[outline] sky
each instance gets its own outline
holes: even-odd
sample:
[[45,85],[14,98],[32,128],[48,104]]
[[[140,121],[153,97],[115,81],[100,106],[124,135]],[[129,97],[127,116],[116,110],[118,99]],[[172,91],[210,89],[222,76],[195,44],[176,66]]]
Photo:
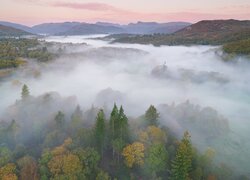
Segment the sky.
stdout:
[[85,0],[0,0],[1,5],[0,8],[0,20],[5,21],[9,21],[31,26],[34,25],[47,22],[53,22],[76,21],[93,23],[94,22],[101,21],[125,24],[132,22],[143,21],[151,22],[152,21],[162,22],[179,21],[195,22],[207,19],[231,19],[250,20],[250,0],[99,0],[95,1]]

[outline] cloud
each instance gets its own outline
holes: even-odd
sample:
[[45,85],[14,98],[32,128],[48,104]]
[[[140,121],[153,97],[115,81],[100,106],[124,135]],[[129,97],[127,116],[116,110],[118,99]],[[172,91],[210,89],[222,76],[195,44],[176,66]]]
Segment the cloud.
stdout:
[[82,9],[96,11],[120,11],[120,9],[110,5],[103,3],[72,3],[58,2],[54,2],[56,3],[52,3],[52,6],[57,7],[63,7],[75,9]]

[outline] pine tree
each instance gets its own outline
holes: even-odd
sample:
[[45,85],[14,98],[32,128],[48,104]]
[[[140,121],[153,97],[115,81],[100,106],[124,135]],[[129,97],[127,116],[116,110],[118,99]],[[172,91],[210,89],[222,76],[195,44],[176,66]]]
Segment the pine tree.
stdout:
[[109,126],[110,132],[110,137],[113,141],[115,138],[117,137],[115,137],[117,133],[116,133],[117,131],[116,126],[117,128],[117,123],[119,116],[118,108],[117,107],[115,103],[114,106],[110,116]]
[[158,124],[159,113],[158,113],[156,108],[152,105],[151,105],[145,113],[145,117],[146,123],[147,126],[152,125],[157,126]]
[[65,116],[63,112],[59,111],[58,112],[55,118],[55,121],[58,128],[63,128],[65,124]]
[[101,109],[98,113],[96,119],[95,127],[94,132],[96,143],[97,146],[99,151],[103,155],[104,146],[105,142],[105,115],[103,110]]
[[185,132],[182,140],[181,141],[177,150],[176,156],[174,161],[172,162],[171,167],[171,178],[174,180],[188,180],[189,178],[189,174],[191,170],[192,164],[192,147],[189,133],[187,132]]
[[77,105],[77,106],[71,117],[71,121],[70,126],[71,127],[73,131],[78,129],[82,127],[81,126],[83,122],[83,113],[79,105]]
[[28,87],[25,83],[22,88],[22,92],[21,95],[23,100],[29,97],[30,94],[29,91]]
[[119,133],[119,138],[121,138],[125,143],[128,139],[129,134],[128,129],[128,119],[126,115],[125,116],[123,108],[121,105],[119,112],[119,119],[118,123]]

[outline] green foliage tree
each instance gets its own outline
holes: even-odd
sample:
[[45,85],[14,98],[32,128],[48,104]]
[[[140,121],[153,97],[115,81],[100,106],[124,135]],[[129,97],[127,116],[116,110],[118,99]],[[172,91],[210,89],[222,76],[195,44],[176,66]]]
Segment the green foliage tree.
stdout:
[[151,175],[153,175],[159,172],[166,170],[167,166],[168,157],[168,153],[165,147],[164,148],[164,144],[155,144],[150,147],[149,148],[146,156],[145,161],[146,170],[150,172]]
[[118,109],[115,103],[110,116],[109,127],[110,133],[110,137],[112,140],[116,138],[116,136],[115,136],[117,131],[117,127],[116,129],[118,118],[119,120],[119,114]]
[[65,123],[65,116],[63,112],[59,111],[55,117],[55,120],[57,127],[62,128],[64,127]]
[[22,88],[22,92],[21,95],[23,100],[27,99],[30,95],[29,89],[27,85],[25,83]]
[[145,113],[145,119],[147,127],[148,125],[152,125],[157,126],[158,124],[159,113],[158,113],[156,108],[152,105],[150,105],[150,106],[146,112]]
[[189,174],[191,170],[192,166],[192,147],[189,133],[187,132],[185,132],[183,138],[180,143],[177,150],[176,156],[174,160],[171,165],[171,178],[174,180],[188,180],[189,178]]
[[96,144],[97,147],[102,156],[103,156],[103,152],[105,144],[105,138],[106,134],[105,129],[106,131],[105,124],[105,115],[103,110],[101,109],[98,113],[96,119],[95,127],[94,129],[94,133]]
[[102,169],[97,175],[96,180],[111,180],[111,178],[108,174],[108,173],[103,171]]
[[72,129],[72,131],[79,130],[77,129],[81,128],[83,119],[83,113],[79,105],[78,105],[75,110],[71,117],[71,123],[70,125]]
[[83,167],[84,167],[84,175],[85,175],[87,179],[95,179],[96,175],[98,171],[98,165],[100,161],[100,156],[98,152],[93,148],[91,148],[89,147],[84,149],[80,148],[75,150],[74,153],[75,154],[79,157]]

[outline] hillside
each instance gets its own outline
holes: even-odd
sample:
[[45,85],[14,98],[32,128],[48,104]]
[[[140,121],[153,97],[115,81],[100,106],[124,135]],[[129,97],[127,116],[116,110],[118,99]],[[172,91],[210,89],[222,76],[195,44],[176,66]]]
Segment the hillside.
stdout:
[[30,27],[20,24],[10,22],[4,21],[0,21],[0,24],[5,26],[12,27],[16,29],[18,29],[31,33],[35,33],[35,31]]
[[245,39],[250,37],[250,21],[226,20],[212,20],[210,21],[201,21],[195,24],[189,26],[185,28],[170,35],[166,35],[162,34],[151,35],[137,36],[132,38],[126,37],[120,38],[115,40],[114,42],[131,43],[147,44],[160,45],[190,45],[194,44],[207,45],[220,45],[226,43]]
[[81,35],[98,34],[109,34],[109,33],[113,34],[124,33],[125,31],[125,30],[119,27],[114,26],[110,25],[100,25],[94,24],[82,23],[80,24],[75,26],[71,28],[64,32],[57,33],[56,35]]
[[246,55],[250,55],[250,39],[246,39],[248,40],[243,40],[230,43],[225,44],[223,47],[224,52],[231,54],[237,54]]
[[117,34],[121,33],[134,34],[150,34],[159,33],[168,34],[173,33],[190,25],[190,23],[184,22],[172,22],[166,23],[146,22],[142,22],[132,23],[125,25],[116,24],[112,23],[104,22],[98,22],[94,24],[87,23],[73,22],[65,22],[63,23],[46,23],[37,25],[32,27],[32,29],[35,33],[39,34],[58,35],[77,35],[100,34]]
[[157,33],[168,34],[173,33],[186,27],[192,24],[185,22],[173,22],[165,23],[147,22],[138,22],[136,23],[131,23],[127,25],[124,25],[123,27],[126,31],[127,33],[132,34],[153,34]]
[[79,22],[65,22],[63,23],[46,23],[33,26],[32,29],[38,34],[46,34],[53,35],[59,33],[61,33],[67,31],[73,27],[80,24]]
[[0,23],[0,37],[3,36],[19,36],[26,35],[30,35],[32,34],[25,31],[11,27],[2,25]]

